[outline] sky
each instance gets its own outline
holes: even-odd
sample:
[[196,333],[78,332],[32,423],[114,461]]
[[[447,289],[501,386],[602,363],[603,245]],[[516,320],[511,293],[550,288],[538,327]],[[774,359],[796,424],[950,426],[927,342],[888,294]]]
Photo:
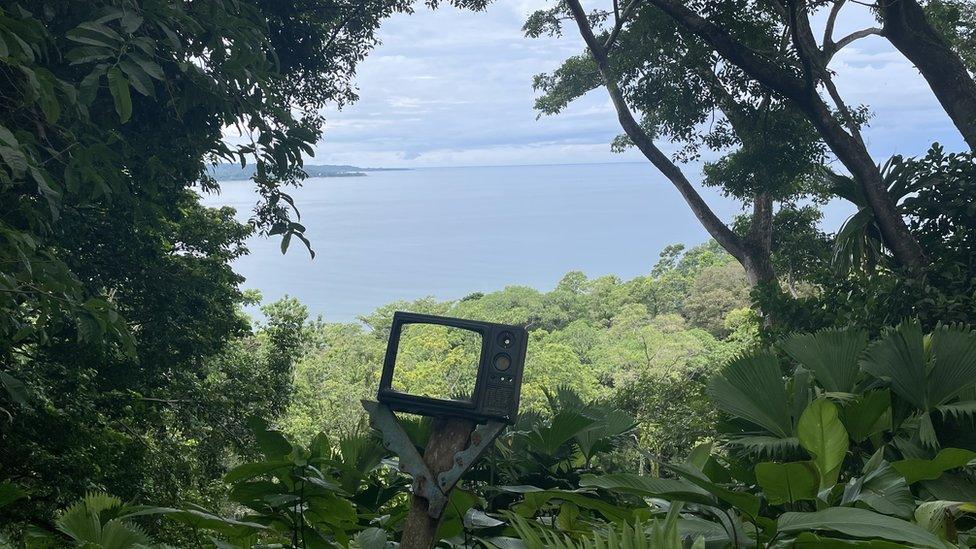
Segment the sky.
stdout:
[[[532,76],[557,68],[562,60],[583,50],[579,34],[570,31],[560,38],[531,39],[524,37],[520,27],[529,13],[550,3],[544,0],[495,0],[484,13],[446,7],[432,11],[419,4],[415,13],[397,15],[384,22],[379,33],[382,42],[360,66],[357,77],[360,100],[340,111],[328,110],[326,128],[311,164],[350,164],[366,167],[413,167],[540,164],[641,161],[638,152],[610,153],[609,142],[620,130],[605,90],[594,90],[559,115],[538,118],[533,106]],[[840,52],[832,63],[839,89],[850,104],[867,104],[874,115],[864,137],[878,160],[897,153],[909,156],[923,154],[932,141],[940,141],[951,150],[962,149],[962,141],[918,72],[884,39],[873,37],[856,42]],[[838,22],[836,36],[874,23],[865,8],[849,2]],[[599,2],[583,2],[586,8],[601,7]]]

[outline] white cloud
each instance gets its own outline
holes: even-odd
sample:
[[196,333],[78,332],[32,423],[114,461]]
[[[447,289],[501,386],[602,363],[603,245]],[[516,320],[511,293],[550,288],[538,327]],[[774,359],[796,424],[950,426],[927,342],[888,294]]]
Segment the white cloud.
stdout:
[[[532,76],[558,67],[562,60],[583,50],[578,35],[569,32],[562,38],[527,39],[520,29],[526,15],[551,3],[541,0],[498,0],[485,12],[476,13],[446,7],[433,11],[421,8],[413,15],[398,15],[385,22],[380,33],[382,44],[361,64],[357,80],[361,100],[339,112],[329,111],[324,139],[317,145],[315,163],[336,162],[375,166],[411,166],[619,161],[623,157],[610,153],[608,143],[620,130],[605,91],[593,90],[557,116],[538,119],[533,104]],[[951,148],[962,142],[918,72],[883,39],[875,37],[856,42],[839,53],[832,63],[840,89],[851,104],[867,104],[875,115],[864,135],[878,158],[897,152],[916,154],[923,152],[931,140],[941,140]],[[849,5],[838,23],[837,36],[873,24],[869,11]],[[639,158],[630,152],[625,158]]]

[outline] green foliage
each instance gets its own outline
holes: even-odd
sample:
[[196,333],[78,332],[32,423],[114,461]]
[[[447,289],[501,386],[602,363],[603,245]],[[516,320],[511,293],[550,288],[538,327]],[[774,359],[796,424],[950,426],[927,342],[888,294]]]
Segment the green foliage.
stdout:
[[[234,455],[247,454],[252,440],[242,420],[254,413],[274,419],[291,392],[291,365],[306,349],[298,343],[307,312],[293,302],[267,313],[268,325],[253,331],[240,309],[245,300],[230,264],[247,251],[243,240],[255,233],[281,235],[283,247],[304,233],[286,187],[302,181],[302,158],[321,135],[321,108],[356,99],[351,79],[358,62],[372,49],[380,20],[410,7],[409,2],[393,0],[341,5],[329,1],[171,2],[161,0],[70,2],[0,2],[0,61],[6,72],[0,103],[0,326],[0,482],[15,479],[30,496],[0,510],[0,523],[17,530],[29,519],[52,519],[54,512],[94,489],[167,504],[220,501],[222,488],[215,482]],[[249,224],[236,222],[232,208],[203,208],[196,193],[218,191],[208,165],[219,161],[256,164],[253,180],[260,198]],[[235,145],[223,139],[224,128],[237,127],[245,138]],[[161,539],[182,541],[182,532],[167,531]]]
[[[683,246],[668,247],[649,275],[624,282],[614,277],[588,278],[580,272],[569,273],[548,293],[514,286],[500,291],[472,295],[456,302],[440,302],[430,299],[389,304],[362,318],[365,327],[353,324],[323,324],[314,330],[315,347],[298,361],[295,372],[295,394],[280,426],[296,439],[306,439],[321,431],[335,439],[364,426],[359,400],[374,396],[393,311],[397,309],[525,325],[531,337],[521,401],[523,410],[547,410],[546,390],[568,386],[585,399],[608,398],[638,419],[640,447],[661,456],[682,456],[708,435],[715,418],[703,388],[714,365],[755,344],[760,320],[743,308],[746,285],[741,269],[713,242],[685,251]],[[401,380],[412,392],[450,396],[456,372],[473,372],[473,357],[447,330],[407,335],[400,345],[405,352]],[[716,286],[723,290],[715,292],[700,290]]]
[[[897,264],[882,239],[872,212],[857,185],[849,177],[828,174],[831,192],[855,205],[858,209],[833,238],[832,266],[822,260],[807,262],[805,258],[818,256],[801,246],[783,256],[792,262],[808,264],[801,275],[805,284],[797,286],[793,299],[769,291],[757,297],[762,309],[771,312],[780,324],[775,331],[780,335],[791,330],[810,330],[833,326],[858,325],[873,335],[908,318],[917,318],[926,331],[940,324],[972,322],[976,284],[976,244],[972,227],[976,226],[976,213],[970,206],[976,180],[976,164],[971,153],[948,153],[936,142],[924,156],[916,158],[891,157],[881,168],[884,181],[912,233],[927,255],[925,264],[913,270]],[[952,3],[930,2],[927,6],[937,9]]]

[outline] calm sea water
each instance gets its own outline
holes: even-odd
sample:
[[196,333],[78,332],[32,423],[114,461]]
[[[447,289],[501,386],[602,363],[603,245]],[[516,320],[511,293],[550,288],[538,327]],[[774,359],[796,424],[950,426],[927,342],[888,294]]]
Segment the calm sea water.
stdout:
[[[311,179],[293,193],[317,257],[313,260],[298,241],[282,256],[278,237],[250,239],[250,254],[234,263],[237,271],[247,278],[245,288],[260,289],[266,302],[291,294],[330,321],[348,321],[394,300],[434,296],[440,299],[456,299],[476,291],[492,291],[510,285],[525,285],[548,291],[567,271],[580,270],[591,276],[614,274],[626,279],[650,271],[663,247],[672,243],[698,244],[708,237],[674,188],[646,163],[440,168],[368,173],[367,177]],[[256,199],[250,181],[223,182],[221,194],[203,197],[206,204],[234,206],[242,220],[248,217]],[[719,216],[728,220],[740,212],[736,204],[708,188],[702,192]]]

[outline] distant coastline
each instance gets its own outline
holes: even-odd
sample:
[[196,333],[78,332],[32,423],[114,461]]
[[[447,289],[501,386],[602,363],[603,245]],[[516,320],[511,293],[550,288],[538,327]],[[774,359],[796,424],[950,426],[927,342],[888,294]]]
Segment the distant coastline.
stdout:
[[[409,170],[409,168],[365,168],[349,165],[307,165],[303,167],[309,178],[324,177],[361,177],[366,176],[367,172],[382,171],[396,171]],[[228,181],[249,180],[255,173],[255,166],[251,165],[243,167],[237,164],[218,164],[210,168],[211,175],[218,181]]]

